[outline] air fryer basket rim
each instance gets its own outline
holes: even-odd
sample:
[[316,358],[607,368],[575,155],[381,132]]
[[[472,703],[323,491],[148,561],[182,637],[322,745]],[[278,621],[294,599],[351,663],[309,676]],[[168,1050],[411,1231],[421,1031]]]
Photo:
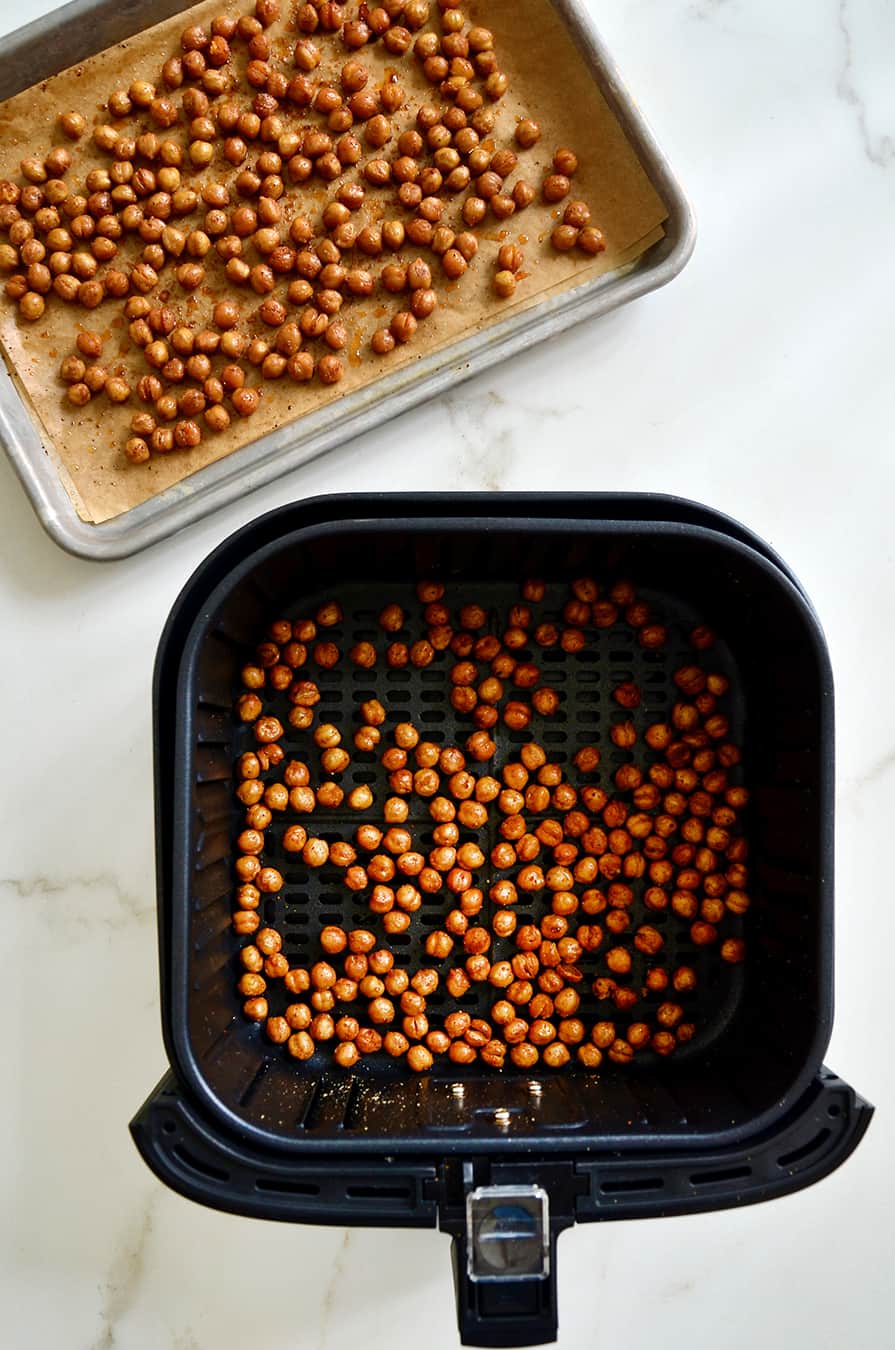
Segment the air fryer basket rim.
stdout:
[[535,518],[547,518],[584,509],[588,518],[608,522],[619,519],[637,519],[644,523],[700,524],[739,540],[769,560],[799,590],[806,605],[814,610],[801,582],[780,554],[741,521],[717,509],[675,494],[624,492],[430,492],[325,493],[274,507],[242,525],[220,542],[195,568],[176,596],[159,638],[154,671],[154,700],[157,708],[158,684],[171,632],[208,577],[232,553],[247,546],[252,536],[260,535],[294,515],[308,525],[318,518],[333,522],[372,519],[383,516],[390,507],[420,507],[420,515],[429,515],[429,507],[446,513],[443,519],[463,519],[462,513],[503,518],[523,511]]
[[[302,505],[299,516],[327,510],[328,519],[277,533],[255,549],[239,548],[296,510],[282,507],[237,532],[198,568],[176,602],[161,641],[156,668],[157,793],[164,1036],[169,1057],[177,1075],[199,1102],[236,1135],[277,1150],[307,1154],[333,1148],[329,1139],[275,1137],[236,1116],[210,1089],[191,1050],[186,1019],[186,983],[182,966],[186,905],[173,906],[172,871],[184,868],[184,820],[175,825],[176,857],[164,845],[160,724],[164,715],[162,685],[168,672],[169,645],[176,626],[183,627],[192,608],[190,633],[175,657],[179,679],[193,674],[200,631],[225,594],[266,557],[287,547],[291,536],[306,538],[334,531],[444,530],[478,528],[517,533],[528,522],[543,533],[572,531],[635,536],[647,531],[697,539],[761,569],[803,617],[822,694],[819,707],[822,766],[819,809],[821,858],[816,895],[816,921],[819,931],[818,973],[819,1003],[812,1047],[784,1098],[760,1114],[725,1130],[687,1134],[688,1146],[731,1141],[769,1126],[803,1093],[819,1067],[832,1028],[832,676],[825,642],[815,612],[789,571],[766,546],[753,547],[751,533],[732,523],[737,534],[729,534],[726,518],[691,503],[654,496],[479,495],[449,499],[457,515],[434,514],[447,504],[438,494],[415,497],[382,494],[375,497],[323,497]],[[663,1142],[680,1147],[682,1139],[575,1133],[573,1137],[544,1139],[544,1151],[569,1152],[588,1147],[593,1137],[601,1147],[652,1148]],[[632,513],[641,507],[669,514],[682,511],[717,523],[717,528],[662,518],[645,520]],[[382,1140],[382,1146],[401,1153],[432,1151],[432,1139]],[[563,503],[594,510],[591,519],[550,519],[539,512],[561,508]],[[182,708],[177,720],[178,764],[191,722]],[[473,1141],[461,1137],[441,1140],[443,1152],[468,1152]],[[517,1139],[496,1137],[485,1149],[496,1154],[519,1148]],[[236,555],[216,584],[205,590],[204,579],[213,580],[216,561]],[[360,1151],[370,1143],[345,1137],[338,1146],[345,1151]],[[401,509],[411,503],[433,514],[401,516]],[[627,511],[624,520],[599,513],[620,506]],[[180,926],[173,941],[165,926],[173,922]],[[173,808],[176,821],[181,800],[177,793]],[[338,518],[341,507],[352,509],[349,517]]]

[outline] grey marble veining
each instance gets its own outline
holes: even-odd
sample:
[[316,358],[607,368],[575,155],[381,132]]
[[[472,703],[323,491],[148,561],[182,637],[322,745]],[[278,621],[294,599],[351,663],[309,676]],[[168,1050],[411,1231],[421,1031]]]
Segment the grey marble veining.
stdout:
[[[844,53],[843,66],[837,85],[838,95],[853,111],[864,153],[870,162],[880,168],[887,169],[895,158],[895,96],[891,80],[877,81],[873,90],[872,106],[870,91],[865,89],[863,71],[865,62],[872,68],[874,58],[891,72],[891,64],[895,50],[895,19],[890,6],[870,0],[839,0],[838,19]],[[882,111],[873,116],[870,109],[882,102]],[[880,117],[885,119],[883,127],[876,124]]]

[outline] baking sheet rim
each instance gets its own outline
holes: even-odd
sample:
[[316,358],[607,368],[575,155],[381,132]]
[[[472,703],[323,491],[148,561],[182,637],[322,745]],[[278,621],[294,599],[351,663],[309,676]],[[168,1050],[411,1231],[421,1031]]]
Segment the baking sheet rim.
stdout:
[[[91,560],[108,561],[130,556],[348,440],[510,356],[589,317],[603,314],[669,282],[683,269],[693,250],[696,230],[692,209],[655,137],[626,88],[612,58],[579,0],[550,0],[581,49],[591,71],[669,211],[665,224],[666,252],[642,255],[633,263],[551,297],[536,306],[440,350],[336,402],[264,436],[118,516],[97,525],[82,520],[62,480],[60,466],[42,440],[35,419],[24,402],[6,365],[0,385],[0,440],[47,534],[68,553]],[[66,17],[66,10],[77,10],[77,21],[84,22],[84,4],[76,2],[12,34],[6,44],[7,60],[15,60],[15,49],[41,32],[62,31],[76,16]]]

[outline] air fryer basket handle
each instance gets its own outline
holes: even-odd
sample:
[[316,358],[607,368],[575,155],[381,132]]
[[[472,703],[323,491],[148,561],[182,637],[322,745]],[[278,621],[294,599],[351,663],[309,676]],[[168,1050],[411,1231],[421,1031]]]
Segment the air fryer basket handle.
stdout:
[[515,1163],[494,1166],[481,1159],[447,1159],[439,1175],[439,1224],[452,1238],[452,1263],[460,1340],[463,1345],[486,1347],[513,1347],[543,1345],[556,1341],[558,1325],[557,1240],[560,1232],[574,1223],[574,1194],[584,1184],[575,1180],[573,1164],[540,1161],[536,1166]]
[[439,1228],[451,1236],[458,1321],[462,1344],[483,1347],[531,1346],[556,1341],[558,1323],[557,1238],[564,1229],[578,1223],[667,1216],[741,1206],[789,1194],[822,1179],[848,1159],[868,1127],[874,1108],[832,1072],[823,1067],[803,1097],[785,1117],[759,1134],[733,1144],[685,1150],[658,1147],[644,1154],[582,1152],[571,1158],[517,1154],[503,1158],[418,1157],[399,1160],[381,1157],[286,1159],[222,1132],[169,1071],[131,1121],[131,1132],[143,1159],[161,1180],[188,1199],[231,1213],[290,1222]]
[[452,1242],[452,1262],[459,1332],[461,1344],[476,1347],[518,1347],[543,1345],[556,1341],[558,1325],[556,1250],[556,1233],[549,1237],[549,1267],[545,1276],[486,1282],[470,1279],[467,1235],[455,1236]]

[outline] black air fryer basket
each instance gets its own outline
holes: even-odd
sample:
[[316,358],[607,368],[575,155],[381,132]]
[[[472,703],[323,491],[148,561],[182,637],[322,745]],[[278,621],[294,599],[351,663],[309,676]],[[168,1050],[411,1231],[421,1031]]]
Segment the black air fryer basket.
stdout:
[[[833,847],[833,689],[824,637],[807,598],[784,563],[744,527],[706,508],[664,496],[507,495],[330,497],[285,507],[238,531],[197,570],[174,607],[160,645],[155,680],[157,870],[163,1025],[170,1070],[131,1124],[139,1150],[159,1177],[188,1198],[235,1213],[304,1223],[439,1226],[452,1235],[459,1326],[463,1343],[486,1346],[536,1344],[555,1339],[557,1323],[556,1236],[575,1222],[669,1215],[750,1203],[794,1191],[826,1175],[847,1157],[867,1128],[872,1108],[821,1065],[832,1025]],[[233,790],[233,761],[249,743],[232,710],[241,663],[271,618],[312,612],[324,598],[339,597],[345,611],[340,646],[374,637],[378,609],[393,599],[412,611],[414,583],[423,576],[445,580],[449,593],[505,611],[526,575],[548,581],[543,618],[561,609],[570,577],[630,577],[668,625],[673,638],[661,652],[645,652],[617,628],[579,655],[539,654],[563,700],[559,715],[525,733],[495,732],[500,764],[533,735],[562,763],[582,745],[601,740],[610,765],[610,692],[622,679],[636,678],[655,717],[669,703],[670,674],[690,656],[683,635],[699,621],[721,634],[711,662],[731,676],[733,738],[744,746],[743,780],[751,790],[749,960],[742,966],[705,965],[693,1041],[666,1061],[648,1051],[626,1067],[494,1072],[441,1060],[421,1078],[380,1054],[345,1072],[322,1054],[297,1064],[242,1015],[235,987],[240,941],[231,931],[234,843],[241,822]],[[346,663],[317,675],[325,719],[349,726],[360,699],[380,696],[393,720],[413,719],[435,742],[462,743],[469,731],[445,699],[446,651],[427,669],[360,671]],[[264,920],[283,931],[291,965],[320,959],[315,937],[323,923],[371,927],[367,906],[328,868],[313,877],[289,856],[264,854],[287,878],[281,894],[265,897]],[[440,924],[445,902],[435,895],[392,946],[399,962],[421,965],[424,936]],[[684,925],[667,923],[668,960],[699,961]],[[356,756],[346,778],[378,784],[385,773],[373,756]],[[326,812],[326,829],[345,838],[362,817]],[[601,1016],[584,998],[582,1016]]]

